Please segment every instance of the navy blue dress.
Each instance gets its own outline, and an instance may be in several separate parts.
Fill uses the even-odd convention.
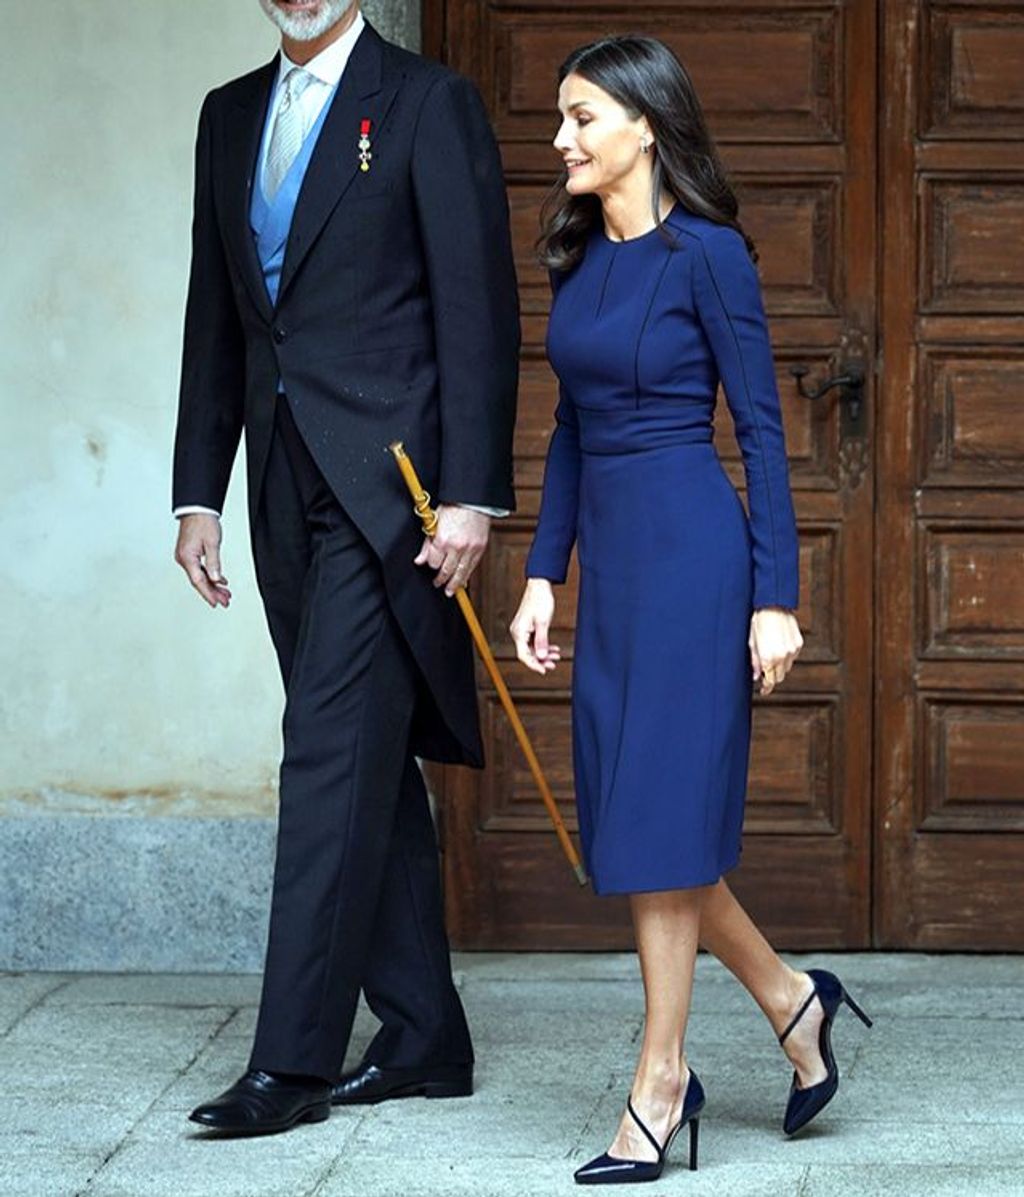
[[[758,275],[740,234],[676,205],[665,222],[673,243],[659,230],[619,243],[595,229],[580,263],[555,281],[547,350],[560,384],[555,431],[550,442],[538,525],[525,574],[563,583],[575,542],[580,570],[572,696],[574,785],[585,862],[596,893],[626,893],[711,885],[738,863],[749,758],[752,692],[748,637],[753,608],[798,605],[797,537],[778,394]],[[732,414],[745,468],[749,516],[721,465],[713,443],[713,416],[720,379]]]

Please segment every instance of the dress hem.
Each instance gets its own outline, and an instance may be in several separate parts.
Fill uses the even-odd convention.
[[[621,887],[598,887],[591,877],[591,885],[595,896],[603,897],[608,896],[620,896],[638,893],[665,892],[669,891],[703,887],[716,885],[719,880],[738,866],[741,860],[738,853],[731,862],[721,867],[711,878],[706,880],[690,881],[683,883],[676,882],[669,884],[645,884],[641,886]]]

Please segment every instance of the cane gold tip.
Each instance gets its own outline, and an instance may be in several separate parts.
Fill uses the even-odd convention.
[[[405,455],[404,444],[402,441],[394,441],[389,446],[389,450],[397,459]]]
[[[578,881],[581,886],[586,886],[588,883],[588,878],[582,864],[574,866],[574,871]]]

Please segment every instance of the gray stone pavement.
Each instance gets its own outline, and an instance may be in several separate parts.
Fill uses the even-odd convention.
[[[572,1169],[607,1146],[626,1096],[642,1021],[640,984],[633,956],[462,954],[454,962],[478,1049],[477,1090],[473,1098],[430,1102],[420,1099],[336,1111],[328,1122],[260,1140],[211,1141],[186,1121],[187,1110],[234,1080],[244,1065],[254,1023],[258,981],[251,976],[0,974],[0,1194],[34,1197],[527,1197],[577,1193]],[[750,999],[713,959],[700,957],[688,1053],[708,1092],[698,1173],[685,1170],[683,1140],[654,1192],[722,1197],[813,1197],[886,1194],[979,1197],[1024,1193],[1024,957],[860,954],[787,956],[796,966],[833,968],[876,1021],[870,1031],[843,1010],[833,1038],[843,1078],[838,1096],[812,1127],[790,1142],[779,1129],[791,1074],[768,1026]],[[373,1031],[374,1019],[362,1010],[348,1059],[357,1059]]]

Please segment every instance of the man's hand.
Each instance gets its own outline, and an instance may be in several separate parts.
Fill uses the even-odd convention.
[[[179,529],[174,558],[187,574],[193,587],[211,607],[229,607],[231,595],[226,578],[220,572],[220,546],[222,537],[221,522],[215,515],[202,513],[183,515],[179,520]]]
[[[434,538],[425,537],[422,548],[413,562],[417,565],[425,565],[437,571],[433,585],[437,588],[444,586],[446,595],[451,598],[459,588],[467,585],[487,546],[490,527],[490,517],[482,513],[457,506],[440,504],[437,509],[438,525]]]

